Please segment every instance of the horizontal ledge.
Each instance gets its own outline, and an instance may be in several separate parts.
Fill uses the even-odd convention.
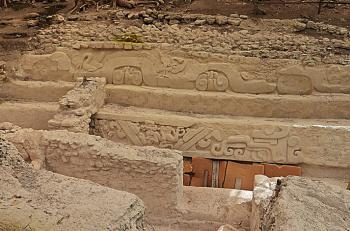
[[[71,82],[57,81],[59,82],[45,81],[29,81],[13,80],[5,83],[0,84],[0,97],[10,99],[23,99],[28,101],[30,100],[46,102],[56,102],[70,90],[74,87],[75,83]]]
[[[132,106],[167,110],[172,111],[206,114],[211,114],[260,117],[285,118],[325,119],[331,118],[338,119],[350,119],[350,95],[343,94],[321,95],[296,96],[290,95],[263,95],[243,94],[220,92],[204,92],[191,90],[159,88],[128,86],[124,86],[106,85],[107,96],[106,103],[114,103],[127,106]]]
[[[116,105],[105,105],[94,117],[93,134],[118,142],[135,145],[177,149],[183,152],[183,156],[198,156],[206,158],[258,162],[289,164],[305,164],[334,167],[350,168],[350,151],[347,146],[346,140],[350,140],[350,122],[346,120],[292,119],[259,118],[245,117],[201,115],[166,111],[162,110],[130,107],[124,107]]]

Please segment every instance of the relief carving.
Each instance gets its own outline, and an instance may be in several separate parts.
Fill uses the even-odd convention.
[[[181,72],[186,68],[186,64],[187,64],[185,60],[181,58],[176,57],[172,57],[169,62],[165,64],[166,70],[166,72],[173,74],[177,74]]]
[[[77,66],[77,69],[89,72],[94,72],[103,67],[102,58],[103,60],[104,54],[103,52],[98,56],[97,57],[91,53],[86,53],[82,55],[82,58]]]
[[[299,138],[294,136],[288,137],[289,129],[281,129],[280,131],[276,131],[272,133],[268,134],[263,130],[259,130],[253,131],[252,136],[239,135],[235,136],[230,136],[224,141],[216,144],[212,146],[212,154],[218,156],[234,156],[234,160],[240,160],[244,161],[249,160],[259,162],[277,162],[275,163],[284,162],[293,163],[298,162],[301,156],[301,149],[299,145]]]
[[[247,93],[256,94],[269,93],[273,92],[276,88],[276,84],[269,83],[263,80],[250,80],[248,81],[244,80],[239,72],[229,64],[225,63],[208,63],[206,64],[201,64],[195,68],[196,70],[191,72],[193,75],[196,71],[199,77],[196,81],[196,89],[204,89],[206,85],[205,77],[204,77],[203,73],[207,73],[207,79],[210,79],[211,85],[207,90],[214,91],[221,91],[230,90],[234,92],[241,93]],[[216,79],[216,81],[212,80]]]
[[[350,94],[350,68],[348,67],[332,66],[325,68],[304,67],[299,65],[295,65],[278,71],[276,73],[278,77],[277,89],[280,94],[302,95],[310,94],[315,90],[319,92],[326,93],[341,93]]]
[[[123,66],[115,69],[114,70],[112,76],[112,83],[118,85],[124,84],[131,85],[141,85],[143,81],[143,79],[142,72],[140,67],[130,66]]]
[[[278,77],[277,88],[278,93],[283,94],[300,95],[304,95],[311,94],[313,89],[312,81],[311,80],[303,70],[301,66],[296,66],[292,67],[280,70],[277,73]]]
[[[308,69],[310,73],[313,73],[312,78],[314,86],[315,89],[320,92],[329,93],[341,93],[350,94],[350,67],[331,66],[329,68],[321,70],[317,69],[317,70]]]
[[[135,145],[146,146],[150,145],[165,148],[181,150],[185,153],[196,155],[202,155],[217,158],[245,161],[281,163],[299,163],[301,160],[301,150],[299,137],[289,135],[289,129],[285,128],[276,127],[272,130],[265,129],[253,131],[251,135],[239,135],[227,136],[220,130],[204,127],[197,127],[193,126],[187,127],[180,127],[156,124],[154,121],[136,122],[126,121],[119,121],[97,120],[96,133],[111,140],[129,142]]]
[[[279,94],[302,95],[311,94],[315,91],[326,93],[341,93],[350,94],[350,67],[337,65],[321,67],[304,67],[300,65],[291,66],[276,71],[274,75],[278,83],[271,83],[267,81],[247,78],[247,72],[238,72],[239,66],[229,63],[186,58],[186,54],[163,53],[159,49],[147,50],[121,50],[107,49],[70,50],[62,48],[52,54],[42,55],[23,55],[17,76],[23,79],[44,80],[53,80],[74,81],[78,76],[103,77],[107,79],[107,83],[112,84],[142,85],[154,87],[166,87],[178,89],[195,89],[201,91],[215,91],[219,92],[230,91],[238,93],[263,94],[273,93],[277,90]]]
[[[196,89],[202,91],[226,91],[228,88],[228,80],[225,74],[221,72],[213,70],[209,70],[199,75],[196,81]]]
[[[105,60],[104,67],[101,71],[101,75],[107,78],[107,82],[110,84],[115,84],[119,85],[121,84],[132,85],[136,85],[157,86],[155,77],[156,75],[156,64],[153,60],[151,56],[146,53],[141,53],[133,54],[136,56],[129,56],[132,54],[127,54],[125,53],[124,57],[122,54],[112,53],[106,56]]]
[[[47,55],[24,55],[21,61],[21,67],[19,72],[17,73],[18,77],[27,78],[35,80],[50,81],[55,81],[59,80],[68,81],[73,81],[73,71],[70,59],[64,52],[57,52]]]

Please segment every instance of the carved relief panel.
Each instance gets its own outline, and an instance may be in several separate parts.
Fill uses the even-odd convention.
[[[143,79],[142,72],[140,67],[132,66],[121,66],[123,67],[119,67],[115,68],[112,74],[112,83],[116,85],[126,84],[129,85],[141,85],[143,81]]]
[[[341,93],[350,94],[350,67],[337,65],[321,67],[305,67],[301,65],[295,65],[282,68],[277,65],[270,70],[273,81],[269,82],[262,79],[246,78],[249,73],[240,67],[245,65],[239,61],[233,63],[211,59],[190,58],[183,53],[177,54],[157,49],[147,50],[125,49],[110,49],[101,45],[101,49],[95,46],[86,49],[72,50],[62,48],[52,54],[42,55],[26,55],[21,59],[18,76],[27,79],[50,81],[55,80],[72,81],[80,75],[106,78],[108,84],[122,85],[130,85],[173,88],[178,89],[189,89],[201,91],[210,91],[221,92],[230,91],[238,93],[261,94],[268,94],[275,93],[293,95],[307,95],[315,92],[330,93]],[[260,72],[256,69],[252,70],[255,74]]]
[[[196,81],[196,89],[202,91],[226,91],[228,88],[228,79],[224,73],[213,70],[209,70],[209,71],[201,73],[198,77]]]
[[[251,135],[228,135],[219,130],[206,127],[198,127],[194,126],[186,127],[179,127],[164,125],[159,125],[152,121],[138,122],[125,121],[121,120],[116,121],[102,120],[95,120],[95,127],[94,134],[116,141],[142,146],[154,146],[164,148],[175,149],[183,151],[185,155],[200,156],[221,159],[261,162],[280,163],[299,163],[302,157],[299,137],[289,135],[289,129],[277,127],[273,130],[254,130]]]
[[[19,70],[17,73],[17,77],[21,78],[28,79],[43,81],[55,81],[59,80],[68,81],[74,81],[73,76],[74,70],[71,64],[71,61],[65,52],[56,52],[55,53],[46,55],[25,55],[21,58],[20,63]]]

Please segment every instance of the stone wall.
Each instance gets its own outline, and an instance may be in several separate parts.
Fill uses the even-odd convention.
[[[327,122],[323,120],[317,120],[313,121],[293,119],[278,119],[273,121],[261,118],[239,118],[173,113],[157,110],[148,110],[140,109],[109,106],[103,109],[94,117],[93,134],[101,136],[117,142],[142,146],[152,146],[182,150],[185,156],[199,156],[208,158],[260,162],[292,164],[304,164],[334,167],[349,168],[350,159],[348,142],[350,135],[349,123],[347,121]]]
[[[0,99],[0,123],[5,122],[10,122],[18,125],[25,128],[44,129],[48,129],[48,121],[53,118],[55,114],[59,112],[59,105],[55,103],[24,102],[4,101],[2,102]]]
[[[133,147],[115,143],[98,137],[85,134],[76,133],[72,133],[65,131],[36,131],[29,129],[21,129],[15,132],[6,134],[6,138],[13,142],[26,159],[34,163],[35,167],[45,166],[48,170],[65,175],[85,179],[116,189],[133,193],[140,197],[145,203],[147,208],[147,214],[160,216],[174,214],[182,196],[182,157],[180,152],[167,150],[163,150],[150,147]]]
[[[82,77],[78,79],[75,87],[59,100],[60,106],[60,111],[48,122],[51,129],[55,129],[57,130],[64,129],[69,131],[78,132],[88,133],[90,128],[91,116],[97,112],[100,107],[104,104],[105,94],[105,89],[104,89],[106,82],[104,78],[90,78]]]
[[[29,164],[25,162],[13,145],[0,137],[0,230],[55,230],[59,231],[70,230],[85,230],[89,231],[102,230],[120,230],[131,231],[144,230],[143,218],[145,210],[143,203],[139,198],[132,194],[111,189],[85,180],[64,176],[45,170],[34,170]]]
[[[24,55],[19,66],[21,75],[33,80],[49,81],[53,79],[60,80],[73,81],[74,77],[80,75],[105,77],[108,84],[143,86],[216,92],[228,92],[252,94],[306,95],[324,93],[350,93],[350,67],[339,65],[305,66],[295,61],[278,60],[265,62],[257,58],[248,58],[233,56],[225,56],[203,52],[192,53],[155,48],[156,44],[133,43],[127,42],[90,42],[75,44],[74,49],[60,49],[56,52],[49,55]],[[49,63],[39,67],[44,61]],[[46,72],[50,72],[50,75],[42,75]]]
[[[135,34],[140,36],[143,42],[149,42],[158,44],[166,43],[174,50],[178,49],[186,52],[195,51],[218,53],[225,55],[235,55],[273,59],[286,59],[301,60],[310,65],[329,63],[345,65],[349,64],[349,56],[346,52],[349,48],[348,31],[343,28],[332,29],[332,36],[316,37],[301,33],[294,33],[308,29],[312,23],[305,20],[287,20],[263,19],[258,22],[254,19],[242,20],[235,14],[229,17],[221,17],[219,21],[222,25],[218,28],[216,17],[211,15],[193,15],[195,20],[191,20],[191,14],[187,20],[187,13],[184,15],[180,13],[174,14],[159,12],[153,12],[138,14],[134,12],[122,11],[112,12],[108,14],[96,16],[84,15],[71,17],[65,24],[55,25],[41,31],[37,36],[38,48],[47,47],[47,50],[57,46],[72,47],[76,41],[113,41],[119,36],[125,34]],[[139,18],[146,18],[147,25],[130,26],[130,22],[123,20],[135,20]],[[157,19],[165,16],[169,19],[163,20]],[[194,21],[186,25],[186,20]]]
[[[48,81],[31,81],[15,80],[14,79],[0,84],[0,98],[11,100],[39,101],[42,102],[56,102],[62,97],[70,90],[74,87],[74,83],[70,82],[62,81],[54,81],[56,82]]]

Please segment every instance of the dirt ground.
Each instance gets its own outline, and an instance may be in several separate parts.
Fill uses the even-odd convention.
[[[285,19],[304,18],[315,21],[350,28],[350,4],[346,5],[332,5],[334,6],[324,4],[321,10],[320,14],[318,14],[318,4],[286,4],[289,2],[296,2],[291,0],[285,1],[278,0],[268,1],[259,1],[259,9],[263,11],[266,15],[256,14],[254,6],[251,1],[232,2],[228,3],[209,0],[194,0],[192,4],[180,6],[173,9],[176,11],[192,13],[229,15],[234,13],[247,15],[253,18],[276,19]],[[279,4],[273,4],[275,3],[281,3]]]
[[[229,15],[234,13],[247,15],[253,18],[283,19],[304,18],[319,22],[350,28],[350,4],[346,5],[336,5],[328,6],[324,4],[319,15],[318,12],[318,4],[286,4],[292,0],[284,2],[280,0],[268,1],[259,1],[259,9],[265,14],[256,14],[255,8],[251,1],[246,0],[242,1],[232,1],[228,2],[211,0],[194,0],[192,3],[180,5],[168,4],[163,5],[158,9],[166,11],[182,12],[218,15]],[[0,9],[0,39],[23,38],[30,36],[36,29],[28,27],[24,18],[29,13],[36,13],[40,14],[39,23],[35,28],[48,26],[50,22],[46,17],[58,13],[66,14],[74,7],[74,0],[67,0],[58,2],[54,1],[38,2],[34,4],[18,3],[11,3],[7,9]],[[135,11],[141,10],[142,6],[139,6]],[[280,2],[282,4],[272,4]],[[90,9],[90,11],[95,11],[95,9]]]
[[[304,18],[319,22],[350,28],[350,4],[346,5],[338,5],[331,8],[323,6],[320,14],[317,14],[318,4],[271,4],[271,1],[277,2],[282,0],[268,0],[259,2],[259,8],[264,14],[255,15],[255,8],[251,1],[247,0],[240,1],[238,0],[195,0],[187,4],[176,5],[166,1],[166,3],[159,6],[156,10],[167,12],[194,13],[202,14],[219,15],[241,14],[248,15],[253,22],[255,18],[257,23],[261,19],[283,19]],[[67,16],[74,6],[74,0],[62,0],[58,1],[54,0],[42,1],[37,0],[35,4],[13,2],[5,9],[0,7],[0,48],[3,52],[0,54],[0,58],[4,59],[2,56],[9,58],[25,51],[37,49],[30,46],[34,44],[30,42],[32,37],[41,29],[49,26],[52,22],[52,16],[58,13]],[[311,30],[305,30],[299,33],[318,38],[319,34]],[[150,5],[139,5],[131,11],[139,12],[151,6]],[[85,12],[79,14],[92,14],[96,15],[96,7],[91,7]],[[102,5],[101,10],[97,13],[103,15],[105,10],[112,9],[107,5]],[[142,21],[136,21],[130,20],[128,25],[132,25],[136,24],[141,25]],[[325,37],[333,38],[333,36],[325,34]],[[227,28],[222,27],[221,30],[226,31]],[[37,17],[30,17],[34,13]],[[142,0],[133,0],[136,2]]]

